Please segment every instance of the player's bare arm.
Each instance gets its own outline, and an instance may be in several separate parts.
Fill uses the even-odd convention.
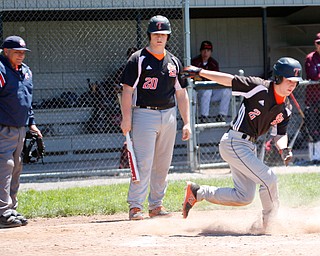
[[[184,141],[189,139],[191,134],[190,119],[189,100],[188,96],[187,91],[186,89],[176,90],[176,97],[180,114],[184,123],[184,125],[182,131],[182,140]]]
[[[122,98],[121,99],[122,102],[121,107],[122,115],[121,128],[124,135],[131,130],[132,110],[132,95],[134,90],[135,89],[125,84],[123,86]]]

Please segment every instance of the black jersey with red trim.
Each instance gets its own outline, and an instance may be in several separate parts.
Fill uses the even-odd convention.
[[[291,105],[288,99],[282,104],[277,104],[274,94],[274,83],[257,77],[251,77],[235,76],[232,82],[232,94],[235,96],[242,96],[243,100],[241,104],[237,115],[232,125],[232,129],[245,133],[256,138],[268,132],[271,126],[274,128],[273,133],[280,135],[285,135],[287,131],[287,126],[291,116]]]
[[[182,64],[174,55],[167,51],[163,59],[159,60],[144,48],[134,53],[129,59],[123,73],[121,80],[121,84],[125,84],[136,89],[133,96],[133,105],[138,106],[164,107],[170,105],[175,104],[175,91],[183,88],[187,86],[181,77],[180,72],[182,69]]]

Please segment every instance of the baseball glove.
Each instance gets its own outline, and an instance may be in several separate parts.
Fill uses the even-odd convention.
[[[292,151],[292,149],[290,148],[283,148],[285,149],[281,149],[279,152],[281,155],[281,157],[285,165],[288,166],[289,162],[291,161],[293,156]]]
[[[201,79],[199,75],[199,72],[203,69],[198,67],[192,66],[187,66],[189,67],[185,67],[183,71],[180,73],[182,74],[182,78],[195,78],[195,80],[199,80],[199,78]]]
[[[23,163],[33,163],[38,162],[40,158],[43,164],[43,159],[45,151],[45,146],[43,140],[39,137],[37,133],[29,131],[27,131],[24,143],[24,145],[22,153]]]

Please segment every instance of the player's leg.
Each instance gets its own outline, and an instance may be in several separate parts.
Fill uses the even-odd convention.
[[[19,135],[16,128],[4,126],[0,125],[0,143],[1,147],[0,154],[0,228],[5,228],[18,227],[22,225],[22,224],[16,217],[12,215],[12,209],[13,205],[11,196],[10,195],[10,188],[12,175],[14,164],[13,154],[16,148]]]
[[[168,215],[169,213],[163,208],[161,208],[167,187],[167,177],[169,170],[171,164],[175,141],[176,135],[177,124],[176,117],[176,108],[172,108],[170,109],[161,111],[162,119],[161,127],[158,134],[156,143],[155,148],[155,154],[150,181],[150,191],[148,199],[149,203],[149,215]]]
[[[220,142],[220,153],[224,160],[228,162],[235,168],[245,176],[253,182],[260,185],[259,193],[263,209],[262,213],[263,213],[264,226],[266,226],[269,220],[276,215],[279,205],[279,200],[277,182],[277,178],[273,171],[258,158],[255,153],[255,144],[245,140],[237,138],[232,137]],[[233,151],[235,157],[231,157]],[[251,153],[247,150],[251,150]]]
[[[18,143],[15,151],[13,155],[14,160],[14,164],[10,188],[10,196],[12,200],[12,215],[14,215],[22,224],[24,226],[28,224],[28,220],[20,213],[16,211],[16,210],[18,206],[18,199],[17,197],[18,191],[20,184],[20,177],[22,170],[23,166],[22,165],[21,154],[23,147],[24,140],[26,132],[25,127],[20,127],[22,128],[17,128],[17,130],[19,134]]]
[[[199,94],[200,98],[200,111],[201,117],[203,122],[208,121],[210,109],[211,98],[212,94],[212,90],[201,90]]]
[[[14,158],[14,164],[10,189],[10,195],[12,199],[13,209],[16,209],[18,205],[18,201],[17,196],[20,183],[20,176],[22,171],[22,167],[21,154],[23,147],[24,139],[26,132],[24,127],[20,127],[22,128],[17,128],[17,130],[19,134],[18,143],[15,151],[13,156]]]
[[[185,219],[188,215],[188,213],[195,203],[199,201],[204,200],[215,204],[233,206],[242,206],[251,203],[255,195],[256,183],[241,171],[234,163],[234,159],[238,158],[237,154],[232,149],[229,145],[232,140],[225,136],[224,135],[220,143],[220,154],[229,164],[233,179],[234,187],[221,187],[202,185],[200,186],[196,184],[188,183],[186,190],[184,203],[183,204],[183,214]],[[254,157],[255,146],[251,143],[251,147],[244,147],[245,152],[242,152],[243,155],[247,154],[248,158]]]
[[[129,190],[128,194],[127,201],[129,205],[129,209],[143,209],[143,204],[145,200],[147,195],[153,160],[154,158],[155,144],[160,123],[161,119],[161,115],[156,111],[145,109],[137,109],[139,108],[133,110],[132,137],[134,149],[136,155],[137,165],[139,171],[140,177],[140,182],[136,183],[130,182]],[[130,219],[142,219],[141,213],[138,212],[138,214],[133,214],[138,216]]]
[[[254,197],[256,184],[260,184],[260,196],[262,203],[265,219],[277,208],[278,204],[277,179],[272,170],[256,157],[255,151],[256,147],[255,144],[243,139],[233,137],[226,133],[221,140],[219,148],[222,158],[230,165],[235,188],[222,188],[211,186],[201,186],[196,191],[192,191],[192,186],[188,186],[187,188],[184,205],[184,215],[193,205],[196,201],[200,201],[204,199],[210,202],[223,205],[238,206],[245,205],[251,203]],[[188,199],[188,193],[190,195]]]
[[[219,89],[213,90],[212,98],[211,98],[213,102],[219,102],[219,113],[217,119],[217,121],[225,121],[225,120],[228,115],[230,103],[232,95],[232,92],[230,88],[222,88],[224,89]]]

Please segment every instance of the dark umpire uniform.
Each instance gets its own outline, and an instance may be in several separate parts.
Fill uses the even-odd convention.
[[[22,169],[21,154],[26,133],[26,126],[28,126],[36,131],[37,129],[35,125],[34,116],[32,109],[32,91],[33,87],[32,78],[32,73],[28,66],[22,63],[14,68],[9,55],[20,54],[24,56],[24,51],[29,51],[26,47],[24,40],[20,37],[16,36],[7,37],[2,45],[3,53],[0,57],[0,228],[15,227],[27,224],[27,220],[20,214],[15,211],[18,204],[17,195],[20,182],[19,180]]]

